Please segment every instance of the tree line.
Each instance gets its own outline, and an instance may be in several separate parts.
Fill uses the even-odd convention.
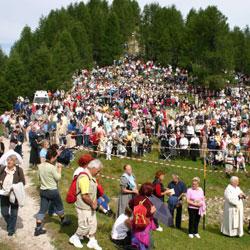
[[[174,67],[178,66],[187,68],[195,77],[194,84],[202,84],[212,88],[221,88],[227,79],[232,80],[232,72],[236,71],[246,74],[250,74],[250,32],[248,27],[241,29],[237,26],[231,31],[226,17],[216,8],[212,6],[197,11],[191,9],[185,20],[176,6],[162,7],[157,4],[146,5],[141,12],[137,0],[114,0],[110,6],[106,0],[90,0],[86,5],[82,2],[72,4],[67,7],[51,11],[47,17],[41,17],[38,27],[33,32],[29,26],[24,27],[19,39],[13,46],[8,57],[0,49],[0,109],[3,110],[11,107],[17,96],[27,96],[31,98],[35,90],[41,89],[50,90],[69,86],[72,74],[78,69],[85,68],[90,68],[96,65],[104,66],[112,64],[114,59],[119,59],[126,50],[126,44],[134,33],[140,45],[140,58],[153,60],[164,66],[170,64]]]

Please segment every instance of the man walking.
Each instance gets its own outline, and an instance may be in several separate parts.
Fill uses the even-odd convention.
[[[75,204],[78,218],[78,227],[74,235],[70,237],[69,242],[78,248],[82,248],[83,246],[80,240],[84,237],[88,237],[89,239],[87,246],[88,248],[98,250],[103,250],[98,244],[97,240],[95,239],[95,235],[97,228],[96,210],[97,206],[97,183],[95,177],[100,171],[103,166],[100,160],[96,159],[90,162],[84,172],[78,177],[77,182],[77,200]]]

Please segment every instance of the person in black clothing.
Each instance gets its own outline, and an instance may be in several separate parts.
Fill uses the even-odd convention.
[[[3,141],[3,137],[0,137],[0,159],[3,154],[4,154],[5,148]]]
[[[40,146],[38,142],[38,136],[34,127],[32,127],[31,131],[29,133],[29,140],[31,148],[30,154],[30,158],[29,162],[31,167],[33,167],[41,163],[40,158],[39,151],[40,153]]]
[[[165,175],[166,174],[162,171],[160,170],[156,172],[154,182],[153,180],[154,190],[154,195],[158,198],[163,202],[164,202],[164,196],[169,194],[170,192],[168,188],[167,190],[164,186],[162,182],[163,182]],[[159,225],[158,220],[154,218],[154,221],[157,228],[156,230],[161,232],[164,229],[160,226]]]
[[[176,228],[181,228],[182,214],[182,199],[183,195],[185,195],[187,188],[186,190],[186,185],[180,179],[178,175],[174,174],[172,176],[172,181],[168,184],[168,188],[170,189],[174,189],[174,193],[173,195],[169,197],[168,204],[170,211],[174,219],[174,211],[176,208],[176,213],[175,224]]]

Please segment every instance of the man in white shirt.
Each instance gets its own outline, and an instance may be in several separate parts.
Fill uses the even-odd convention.
[[[182,157],[186,157],[187,155],[187,150],[189,143],[188,139],[187,139],[183,133],[181,134],[181,138],[179,142],[180,152],[180,156]]]

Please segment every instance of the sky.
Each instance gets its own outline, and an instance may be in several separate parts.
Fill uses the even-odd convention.
[[[34,30],[38,25],[40,17],[48,15],[51,10],[58,8],[65,7],[73,2],[80,2],[80,0],[0,0],[0,45],[4,51],[4,52],[8,54],[13,43],[18,39],[23,28],[26,24]],[[137,0],[141,8],[146,4],[158,2],[162,6],[170,6],[174,4],[181,11],[185,17],[191,8],[199,9],[200,8],[205,8],[209,5],[216,5],[224,15],[228,17],[228,21],[231,27],[238,26],[243,28],[247,25],[250,25],[250,17],[249,13],[250,5],[250,0],[201,0]]]

